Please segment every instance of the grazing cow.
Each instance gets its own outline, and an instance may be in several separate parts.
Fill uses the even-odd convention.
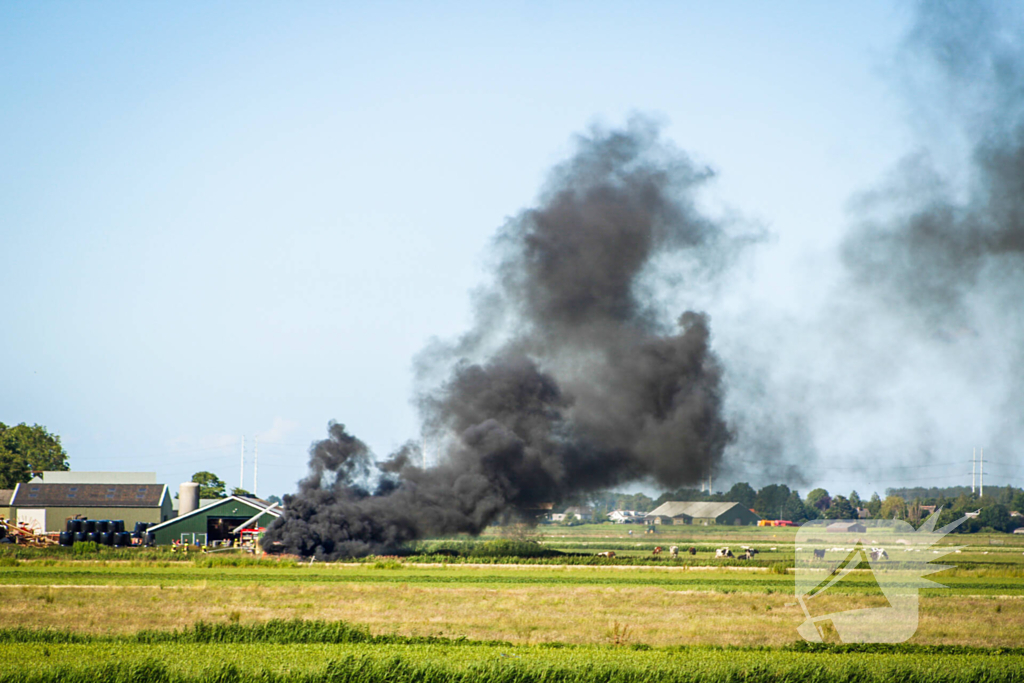
[[[670,547],[670,554],[672,559],[677,559],[679,554],[679,547],[674,545]]]
[[[752,560],[758,552],[755,548],[747,548],[744,555],[744,559],[748,560]]]
[[[726,547],[727,548],[720,548],[716,550],[716,558],[734,558],[735,556],[731,553],[730,549]]]
[[[616,555],[614,551],[607,551],[603,552],[597,553],[597,556],[600,557],[610,558],[614,558]]]
[[[825,559],[825,549],[813,549],[814,559]]]
[[[659,558],[661,551],[662,553],[662,546],[658,546],[653,549],[652,553],[655,558]]]
[[[884,548],[871,548],[870,555],[870,560],[875,561],[882,559],[889,559],[888,555]]]
[[[690,547],[688,551],[691,556],[697,555],[696,554],[697,551],[695,547]]]

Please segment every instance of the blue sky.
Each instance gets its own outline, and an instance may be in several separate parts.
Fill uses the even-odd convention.
[[[172,487],[205,468],[238,485],[240,438],[246,436],[250,490],[252,439],[260,435],[260,494],[289,493],[305,469],[305,449],[335,418],[382,454],[417,434],[411,360],[432,337],[452,338],[470,324],[469,292],[488,279],[487,246],[504,219],[533,202],[549,168],[570,153],[573,136],[593,124],[620,125],[635,111],[663,120],[665,136],[720,174],[706,200],[709,211],[762,224],[774,238],[745,265],[743,301],[762,299],[785,313],[820,295],[804,275],[830,272],[852,194],[869,187],[916,143],[888,67],[909,19],[908,7],[886,3],[372,3],[6,3],[0,6],[0,293],[0,421],[41,423],[62,436],[74,469],[154,470]],[[730,299],[717,303],[728,318]]]

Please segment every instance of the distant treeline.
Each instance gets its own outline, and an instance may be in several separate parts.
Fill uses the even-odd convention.
[[[920,499],[955,499],[961,496],[970,496],[975,495],[969,486],[952,486],[950,487],[914,487],[892,488],[886,489],[886,496],[898,496],[909,502]],[[1004,503],[1010,503],[1015,495],[1024,490],[1010,486],[1002,487],[988,486],[990,494],[1000,497]]]
[[[630,494],[603,492],[567,502],[563,505],[590,506],[594,512],[594,521],[602,521],[610,511],[619,509],[647,512],[668,501],[738,502],[766,519],[784,519],[799,523],[814,519],[854,519],[865,515],[870,518],[899,519],[918,524],[930,514],[929,505],[943,509],[938,524],[945,525],[971,512],[972,516],[958,528],[957,532],[966,533],[987,529],[1009,532],[1024,524],[1024,490],[1010,486],[986,488],[984,497],[970,491],[970,487],[888,488],[884,500],[875,492],[866,501],[854,490],[847,495],[833,494],[822,488],[813,489],[803,499],[798,492],[780,484],[771,484],[756,490],[747,483],[734,484],[727,492],[708,493],[691,487],[665,493],[654,500],[642,493]]]

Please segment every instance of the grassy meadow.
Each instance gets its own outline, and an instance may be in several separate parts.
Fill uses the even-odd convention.
[[[455,680],[768,680],[806,679],[883,680],[882,672],[917,672],[912,680],[975,680],[982,669],[993,680],[1024,680],[1019,648],[1024,646],[1024,537],[964,535],[950,539],[963,550],[940,561],[957,566],[933,577],[946,587],[922,591],[919,629],[904,650],[882,651],[800,650],[796,628],[805,618],[794,597],[792,529],[697,528],[662,530],[656,537],[610,525],[544,528],[535,539],[545,551],[536,557],[506,557],[483,550],[505,547],[491,534],[480,540],[436,539],[419,543],[406,555],[340,563],[144,550],[102,550],[92,554],[4,547],[0,557],[0,680],[251,680]],[[254,630],[275,620],[351,625],[379,639],[371,642],[279,642],[231,647],[214,642],[189,645],[187,657],[176,653],[182,642],[137,640],[139,633],[184,633],[198,623]],[[872,606],[870,573],[858,571],[836,586],[822,607],[839,610]],[[714,560],[714,547],[745,545],[761,549],[757,562]],[[654,559],[651,549],[674,544],[699,548],[696,557]],[[615,548],[616,559],[595,558],[597,552]],[[44,634],[64,634],[41,645]],[[387,670],[406,672],[388,679]],[[142,666],[135,674],[123,667]]]

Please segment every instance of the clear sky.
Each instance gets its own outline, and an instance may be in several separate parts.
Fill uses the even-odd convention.
[[[885,2],[829,3],[431,3],[0,3],[0,421],[40,423],[62,436],[74,470],[153,470],[173,488],[203,468],[238,486],[240,439],[246,437],[246,489],[252,489],[252,438],[260,437],[259,494],[287,494],[305,470],[306,449],[335,418],[382,454],[418,434],[410,361],[431,337],[452,338],[469,325],[469,291],[487,280],[487,246],[504,219],[533,202],[549,168],[570,152],[572,137],[595,123],[619,126],[635,111],[663,120],[665,136],[720,173],[705,201],[719,214],[735,213],[768,228],[774,237],[750,262],[747,292],[786,312],[817,296],[800,273],[832,266],[851,194],[869,187],[916,144],[888,67],[910,17],[907,6]],[[820,473],[814,481],[845,488],[850,478]]]

